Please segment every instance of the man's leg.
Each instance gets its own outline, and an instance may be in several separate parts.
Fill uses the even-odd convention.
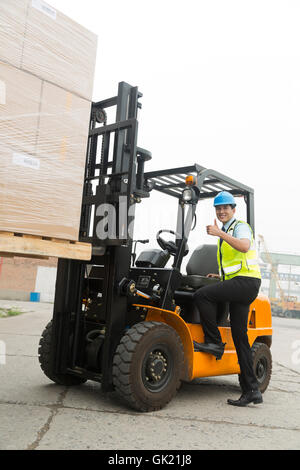
[[[247,406],[250,403],[258,404],[263,402],[262,394],[259,390],[258,383],[253,368],[253,362],[251,350],[248,339],[247,328],[248,323],[249,307],[256,297],[260,286],[260,280],[244,279],[241,282],[241,286],[243,285],[247,286],[243,303],[241,302],[234,302],[230,303],[230,313],[231,331],[237,354],[240,367],[240,382],[242,390],[242,396],[237,400],[228,399],[228,404],[241,407]]]
[[[247,328],[249,308],[249,304],[234,303],[230,303],[230,313],[231,331],[234,343],[236,349],[241,372],[240,375],[242,392],[246,393],[252,390],[258,390],[258,384],[253,369],[253,362],[251,350],[248,339]]]
[[[221,343],[221,336],[218,328],[217,327],[217,300],[214,299],[216,295],[215,290],[211,291],[212,286],[208,286],[203,288],[196,292],[194,298],[200,314],[200,317],[206,343],[214,343],[218,344]]]
[[[205,342],[208,343],[222,344],[221,336],[217,324],[217,306],[219,302],[229,302],[238,296],[239,300],[240,296],[238,292],[237,280],[234,278],[227,281],[217,283],[198,289],[194,296],[194,300],[199,310],[202,325],[205,337]]]
[[[238,400],[232,399],[227,400],[228,404],[235,406],[242,407],[246,406],[250,403],[258,404],[263,402],[262,394],[260,392],[253,368],[253,361],[247,333],[247,325],[249,305],[233,303],[230,306],[230,312],[231,330],[233,339],[237,353],[239,365],[240,365],[240,383],[242,390],[242,395]]]

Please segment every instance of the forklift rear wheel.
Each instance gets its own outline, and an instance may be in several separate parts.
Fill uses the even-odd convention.
[[[253,367],[258,384],[260,392],[263,393],[267,388],[269,384],[271,378],[272,370],[272,358],[270,348],[264,343],[259,342],[255,342],[251,349],[253,361]]]
[[[158,410],[164,407],[175,395],[180,386],[184,361],[184,355],[182,342],[176,331],[168,325],[158,322],[141,322],[129,329],[123,337],[116,351],[113,362],[113,383],[118,394],[134,409],[145,412]]]
[[[86,382],[86,379],[66,374],[54,374],[51,369],[50,362],[50,354],[52,335],[52,321],[50,321],[43,332],[39,344],[39,348],[38,350],[40,366],[46,376],[52,381],[60,385],[64,385],[69,386],[74,385],[78,385]]]

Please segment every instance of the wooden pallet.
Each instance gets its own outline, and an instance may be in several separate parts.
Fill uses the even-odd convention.
[[[14,257],[16,256],[43,259],[47,259],[51,257],[60,258],[82,260],[90,260],[92,255],[92,244],[54,238],[8,232],[0,231],[0,256],[7,257]]]

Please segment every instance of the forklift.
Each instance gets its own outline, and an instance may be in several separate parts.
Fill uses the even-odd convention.
[[[82,384],[88,380],[99,382],[104,392],[115,392],[125,405],[142,412],[159,410],[169,403],[183,382],[190,382],[196,378],[241,373],[231,334],[228,305],[219,305],[218,324],[222,339],[226,346],[221,360],[207,353],[194,351],[193,342],[204,342],[201,315],[193,301],[195,291],[210,283],[219,281],[206,275],[210,273],[218,273],[216,245],[201,245],[192,253],[186,266],[186,273],[181,272],[182,259],[189,254],[188,241],[190,232],[195,224],[196,208],[199,201],[211,199],[224,190],[244,199],[246,205],[247,221],[254,228],[254,190],[212,169],[207,169],[197,164],[178,168],[146,172],[144,164],[152,158],[150,151],[137,146],[138,122],[141,94],[137,88],[121,81],[115,97],[92,104],[83,192],[79,241],[92,244],[92,256],[90,260],[59,259],[52,319],[43,332],[39,345],[39,362],[44,374],[55,383],[68,386]],[[136,257],[136,243],[149,241],[132,239],[136,205],[149,198],[153,190],[177,199],[178,213],[176,230],[165,228],[156,233],[157,247],[143,251]],[[253,357],[253,365],[261,393],[266,390],[271,377],[272,361],[270,350],[272,341],[272,318],[269,298],[259,295],[249,308],[248,335]],[[108,124],[108,116],[111,112],[116,113],[113,124]]]

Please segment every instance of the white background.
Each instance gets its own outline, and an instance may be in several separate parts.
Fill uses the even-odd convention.
[[[99,39],[94,95],[95,101],[116,95],[118,82],[124,81],[137,86],[143,94],[138,145],[152,151],[153,160],[147,164],[147,170],[170,168],[198,163],[204,167],[213,168],[255,189],[256,234],[263,234],[270,251],[299,253],[299,219],[298,215],[300,131],[300,2],[293,0],[205,0],[108,0],[52,0],[50,4],[97,34]],[[159,228],[175,228],[176,201],[152,193],[151,199],[139,206],[135,237],[152,238]],[[198,224],[189,243],[215,242],[205,235],[205,225],[214,221],[214,209],[201,203],[198,212]],[[243,211],[237,214],[243,218]]]

